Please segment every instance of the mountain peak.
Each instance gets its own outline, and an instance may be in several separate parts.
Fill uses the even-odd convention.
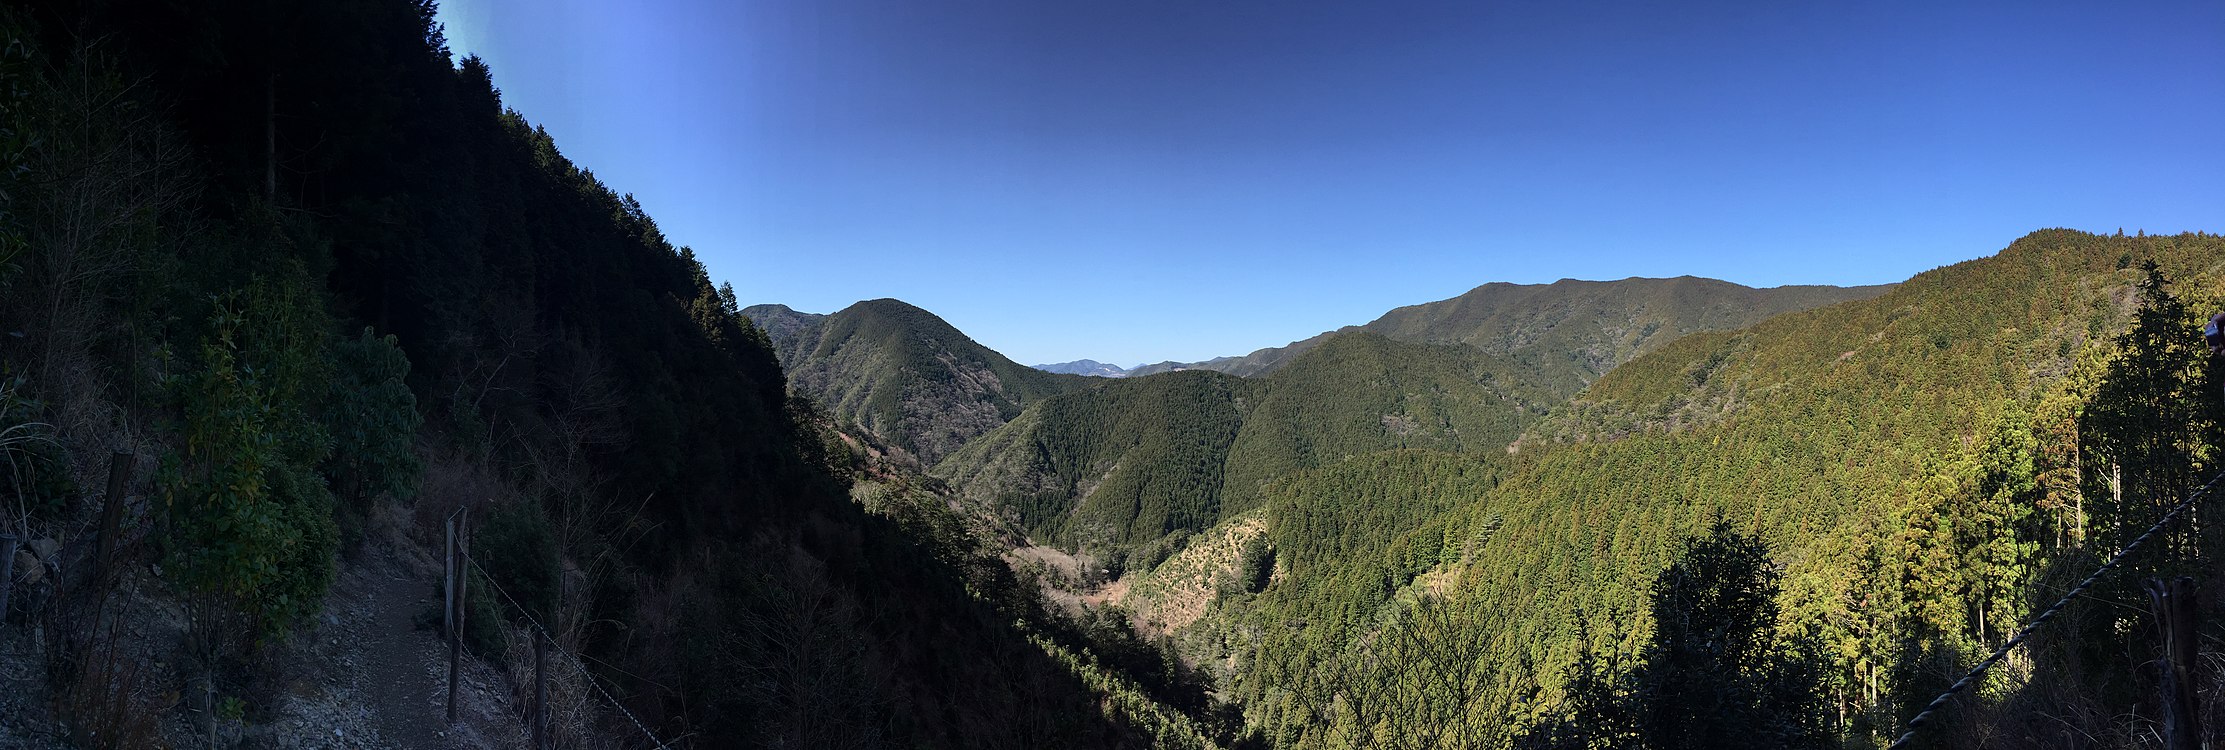
[[[837,420],[872,432],[927,464],[964,442],[1003,423],[1036,399],[1087,386],[1087,381],[1023,367],[977,342],[931,312],[892,297],[860,301],[830,315],[797,313],[782,305],[756,305],[742,311],[766,331],[795,391],[811,398]]]
[[[1124,369],[1116,365],[1108,364],[1089,359],[1082,359],[1063,363],[1030,365],[1035,369],[1053,373],[1068,374],[1096,377],[1118,378],[1127,377],[1129,373]]]

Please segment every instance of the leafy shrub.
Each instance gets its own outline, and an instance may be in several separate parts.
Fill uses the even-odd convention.
[[[505,592],[527,610],[527,614],[543,623],[549,623],[559,601],[561,582],[560,560],[555,535],[546,517],[537,504],[530,501],[510,501],[493,505],[473,532],[471,554]]]
[[[0,498],[5,498],[5,508],[32,518],[52,519],[63,509],[68,499],[76,494],[75,483],[68,470],[69,462],[66,448],[50,437],[51,428],[36,419],[43,405],[22,395],[23,378],[19,376],[11,380],[0,381],[0,477]]]
[[[463,629],[464,643],[473,653],[490,658],[498,658],[507,653],[509,646],[509,634],[503,625],[506,608],[483,575],[472,571],[465,594],[467,611]]]
[[[316,610],[332,579],[338,541],[329,490],[311,469],[330,443],[289,396],[301,393],[297,380],[306,369],[299,361],[315,355],[303,338],[287,337],[284,323],[272,324],[273,295],[251,294],[244,308],[254,315],[234,311],[235,299],[219,300],[210,336],[202,343],[200,367],[171,384],[183,403],[185,444],[183,455],[166,458],[160,484],[181,544],[171,552],[189,587],[223,594],[267,630],[276,630]]]
[[[329,472],[350,507],[359,506],[365,498],[382,492],[404,500],[412,495],[423,468],[412,443],[422,420],[416,410],[416,399],[406,383],[411,364],[393,335],[377,336],[366,326],[359,338],[337,344],[333,350],[334,368],[325,415],[336,445],[329,463]]]

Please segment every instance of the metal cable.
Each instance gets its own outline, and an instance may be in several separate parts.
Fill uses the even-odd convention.
[[[1957,694],[1975,684],[1984,674],[2078,596],[2123,562],[2127,557],[2208,493],[2225,478],[2225,472],[2221,472],[2165,513],[2160,519],[2051,606],[2034,618],[1992,654],[1936,698],[1908,722],[1906,730],[1887,750],[1901,750],[1914,740],[1919,729]]]
[[[667,750],[670,746],[659,738],[636,717],[624,707],[596,681],[579,656],[570,652],[557,643],[553,633],[539,623],[523,605],[499,586],[490,572],[486,570],[466,551],[463,556],[470,565],[479,571],[493,589],[518,610],[521,615],[555,647],[557,651],[570,659],[587,683],[591,687],[634,725],[660,750]]]

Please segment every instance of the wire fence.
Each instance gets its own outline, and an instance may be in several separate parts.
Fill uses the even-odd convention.
[[[660,738],[624,706],[610,693],[602,687],[587,668],[581,656],[566,649],[556,639],[554,633],[542,625],[522,604],[499,585],[494,576],[466,551],[460,554],[504,600],[508,602],[551,647],[570,662],[590,688],[641,732],[657,750],[667,750],[672,746]]]
[[[1930,703],[1908,722],[1905,731],[1887,750],[1902,750],[1915,740],[1919,730],[1940,710],[1947,706],[1954,697],[1980,680],[1986,672],[1996,665],[2075,599],[2117,567],[2133,553],[2213,490],[2225,477],[2225,472],[2221,472],[2169,510],[2151,526],[2052,605],[2031,620],[2011,638]]]
[[[1984,675],[2086,591],[2116,569],[2135,552],[2206,496],[2225,478],[2225,472],[2221,472],[2169,509],[2152,525],[2054,603],[2028,622],[1989,656],[1932,701],[1907,723],[1905,730],[1887,750],[1902,750],[1914,742],[1921,728],[1927,724],[1959,694],[1976,684]],[[637,729],[657,750],[666,750],[672,746],[656,735],[597,681],[585,663],[586,657],[563,648],[553,633],[537,620],[526,607],[502,588],[493,575],[465,550],[461,556],[536,632],[570,662],[590,688]]]

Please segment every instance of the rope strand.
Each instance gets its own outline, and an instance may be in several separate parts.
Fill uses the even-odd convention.
[[[1975,684],[1985,673],[2082,593],[2123,562],[2127,557],[2213,489],[2225,476],[2225,472],[2221,472],[2169,510],[2154,524],[2056,602],[2027,624],[1990,656],[1932,701],[1908,722],[1906,730],[1887,750],[1903,750],[1916,736],[1917,730],[1925,724],[1957,694]]]
[[[492,588],[513,606],[560,653],[569,658],[590,687],[642,732],[658,750],[667,750],[670,746],[659,738],[634,715],[622,705],[594,679],[579,655],[572,653],[557,643],[553,633],[539,623],[523,605],[499,586],[492,575],[467,552],[463,555],[473,568],[478,570]]]

